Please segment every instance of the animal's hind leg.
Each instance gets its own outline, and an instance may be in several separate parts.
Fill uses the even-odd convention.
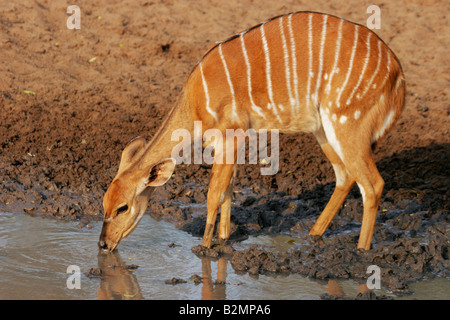
[[[330,223],[343,203],[348,194],[356,181],[348,174],[346,167],[332,147],[328,142],[320,139],[318,139],[321,144],[321,148],[331,163],[333,167],[336,177],[336,187],[329,201],[310,232],[310,235],[322,236],[328,227]]]
[[[377,212],[384,186],[384,182],[375,164],[372,154],[368,151],[367,156],[351,163],[347,165],[349,172],[355,176],[363,198],[364,209],[359,241],[357,248],[361,248],[369,251],[371,245],[376,219]]]

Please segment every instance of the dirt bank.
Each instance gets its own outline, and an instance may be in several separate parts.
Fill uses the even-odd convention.
[[[31,2],[23,0],[2,4],[0,19],[1,56],[0,61],[0,210],[50,216],[67,219],[102,219],[101,201],[103,194],[116,172],[122,148],[136,135],[151,138],[174,101],[192,68],[207,48],[216,41],[279,14],[300,10],[323,11],[364,24],[368,16],[366,8],[357,1],[283,1],[136,1],[78,1],[82,16],[81,30],[66,29],[66,2],[43,0]],[[250,272],[297,272],[318,278],[335,277],[363,277],[368,264],[376,264],[383,268],[383,279],[394,289],[407,291],[407,283],[431,274],[448,276],[450,144],[449,131],[449,80],[450,68],[448,26],[449,7],[441,1],[394,1],[381,5],[382,28],[377,32],[395,52],[402,63],[407,81],[406,109],[400,120],[376,153],[377,164],[386,182],[378,217],[373,250],[364,253],[355,249],[362,210],[359,190],[353,190],[327,232],[323,244],[307,237],[307,233],[331,195],[334,187],[334,175],[330,164],[311,135],[281,136],[280,171],[274,176],[260,176],[258,166],[244,165],[238,168],[232,211],[232,237],[236,239],[259,233],[288,233],[304,241],[287,253],[271,253],[259,247],[233,253],[232,262],[235,269]],[[203,234],[209,166],[182,165],[177,167],[174,178],[156,192],[149,211],[175,223],[183,230],[199,235]]]

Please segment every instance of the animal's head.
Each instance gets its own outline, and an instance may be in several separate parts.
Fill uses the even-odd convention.
[[[170,158],[155,162],[146,162],[144,156],[146,141],[142,138],[137,138],[130,142],[123,151],[118,171],[116,175],[104,196],[103,202],[104,214],[104,221],[98,244],[101,249],[111,251],[115,249],[121,239],[126,237],[135,229],[145,212],[153,189],[166,183],[173,173],[175,165],[175,160]]]

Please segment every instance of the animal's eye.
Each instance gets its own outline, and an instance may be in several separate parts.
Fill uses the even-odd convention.
[[[127,206],[126,204],[118,208],[117,212],[117,216],[118,215],[127,211],[128,209],[128,204]]]

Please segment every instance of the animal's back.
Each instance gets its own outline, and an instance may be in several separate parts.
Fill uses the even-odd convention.
[[[296,12],[273,18],[214,45],[204,56],[191,74],[190,80],[196,92],[194,99],[198,118],[213,125],[224,119],[244,127],[279,129],[283,131],[303,131],[314,132],[321,127],[321,113],[326,113],[332,122],[341,125],[356,125],[367,117],[379,119],[372,122],[367,130],[371,132],[371,140],[376,141],[397,118],[403,107],[404,79],[400,64],[395,55],[375,33],[365,27],[331,15],[311,12]]]

